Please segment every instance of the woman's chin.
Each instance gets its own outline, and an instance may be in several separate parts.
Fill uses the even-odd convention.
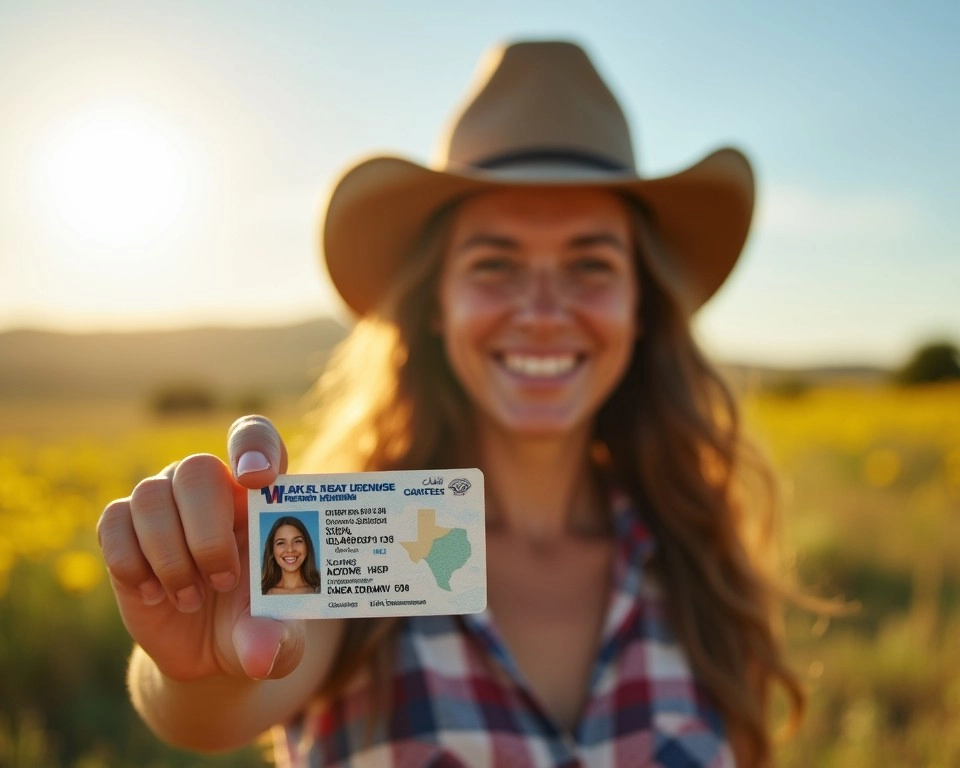
[[[571,413],[540,409],[525,409],[521,412],[515,412],[504,416],[498,420],[500,429],[506,432],[512,437],[520,439],[553,439],[560,440],[574,437],[579,434],[584,421],[574,418]]]

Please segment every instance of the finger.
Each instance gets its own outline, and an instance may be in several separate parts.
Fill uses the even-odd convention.
[[[218,457],[198,453],[181,461],[174,472],[172,486],[173,499],[178,510],[185,540],[194,564],[204,578],[218,591],[230,591],[238,584],[240,573],[239,553],[234,531],[236,513],[234,507],[233,484],[229,470]]]
[[[166,594],[161,584],[153,572],[140,547],[131,517],[130,503],[127,498],[113,502],[106,507],[97,525],[97,536],[107,570],[115,584],[139,592],[144,603],[148,605],[155,605],[166,599]]]
[[[204,591],[203,584],[188,547],[173,493],[171,480],[161,477],[153,477],[141,481],[134,490],[130,500],[131,517],[134,529],[142,551],[152,570],[178,609],[184,612],[192,612],[198,610],[202,604]]]
[[[305,645],[305,627],[303,621],[279,621],[271,619],[252,617],[247,610],[239,616],[234,626],[232,636],[235,649],[242,668],[247,675],[255,679],[279,678],[284,677],[294,671],[301,661]]]
[[[270,484],[275,479],[277,474],[284,473],[287,467],[287,455],[285,446],[275,427],[266,417],[255,415],[241,417],[231,427],[228,434],[228,454],[233,473],[239,483],[249,488],[258,488]]]

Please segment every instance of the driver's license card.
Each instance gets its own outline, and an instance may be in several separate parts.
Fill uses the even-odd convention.
[[[248,493],[251,609],[252,615],[279,618],[339,618],[477,613],[487,607],[483,475],[477,468],[332,474],[291,474],[278,476],[274,484]]]

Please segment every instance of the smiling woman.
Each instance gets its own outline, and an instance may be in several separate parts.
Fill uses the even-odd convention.
[[[98,246],[96,253],[106,261],[129,258],[128,248],[146,245],[177,230],[190,206],[190,167],[183,143],[156,115],[130,105],[107,105],[88,109],[64,121],[51,132],[40,153],[35,180],[39,209],[51,234],[60,239]]]

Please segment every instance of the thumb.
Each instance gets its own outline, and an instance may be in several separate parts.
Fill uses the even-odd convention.
[[[232,424],[228,433],[227,446],[230,466],[238,483],[243,486],[256,489],[273,482],[277,475],[286,472],[287,464],[287,454],[285,445],[274,425],[265,416],[251,415],[240,418]]]
[[[301,661],[304,652],[306,631],[303,621],[280,621],[272,619],[252,617],[248,611],[239,616],[232,631],[233,644],[241,666],[248,676],[255,679],[282,678],[294,671]]]

